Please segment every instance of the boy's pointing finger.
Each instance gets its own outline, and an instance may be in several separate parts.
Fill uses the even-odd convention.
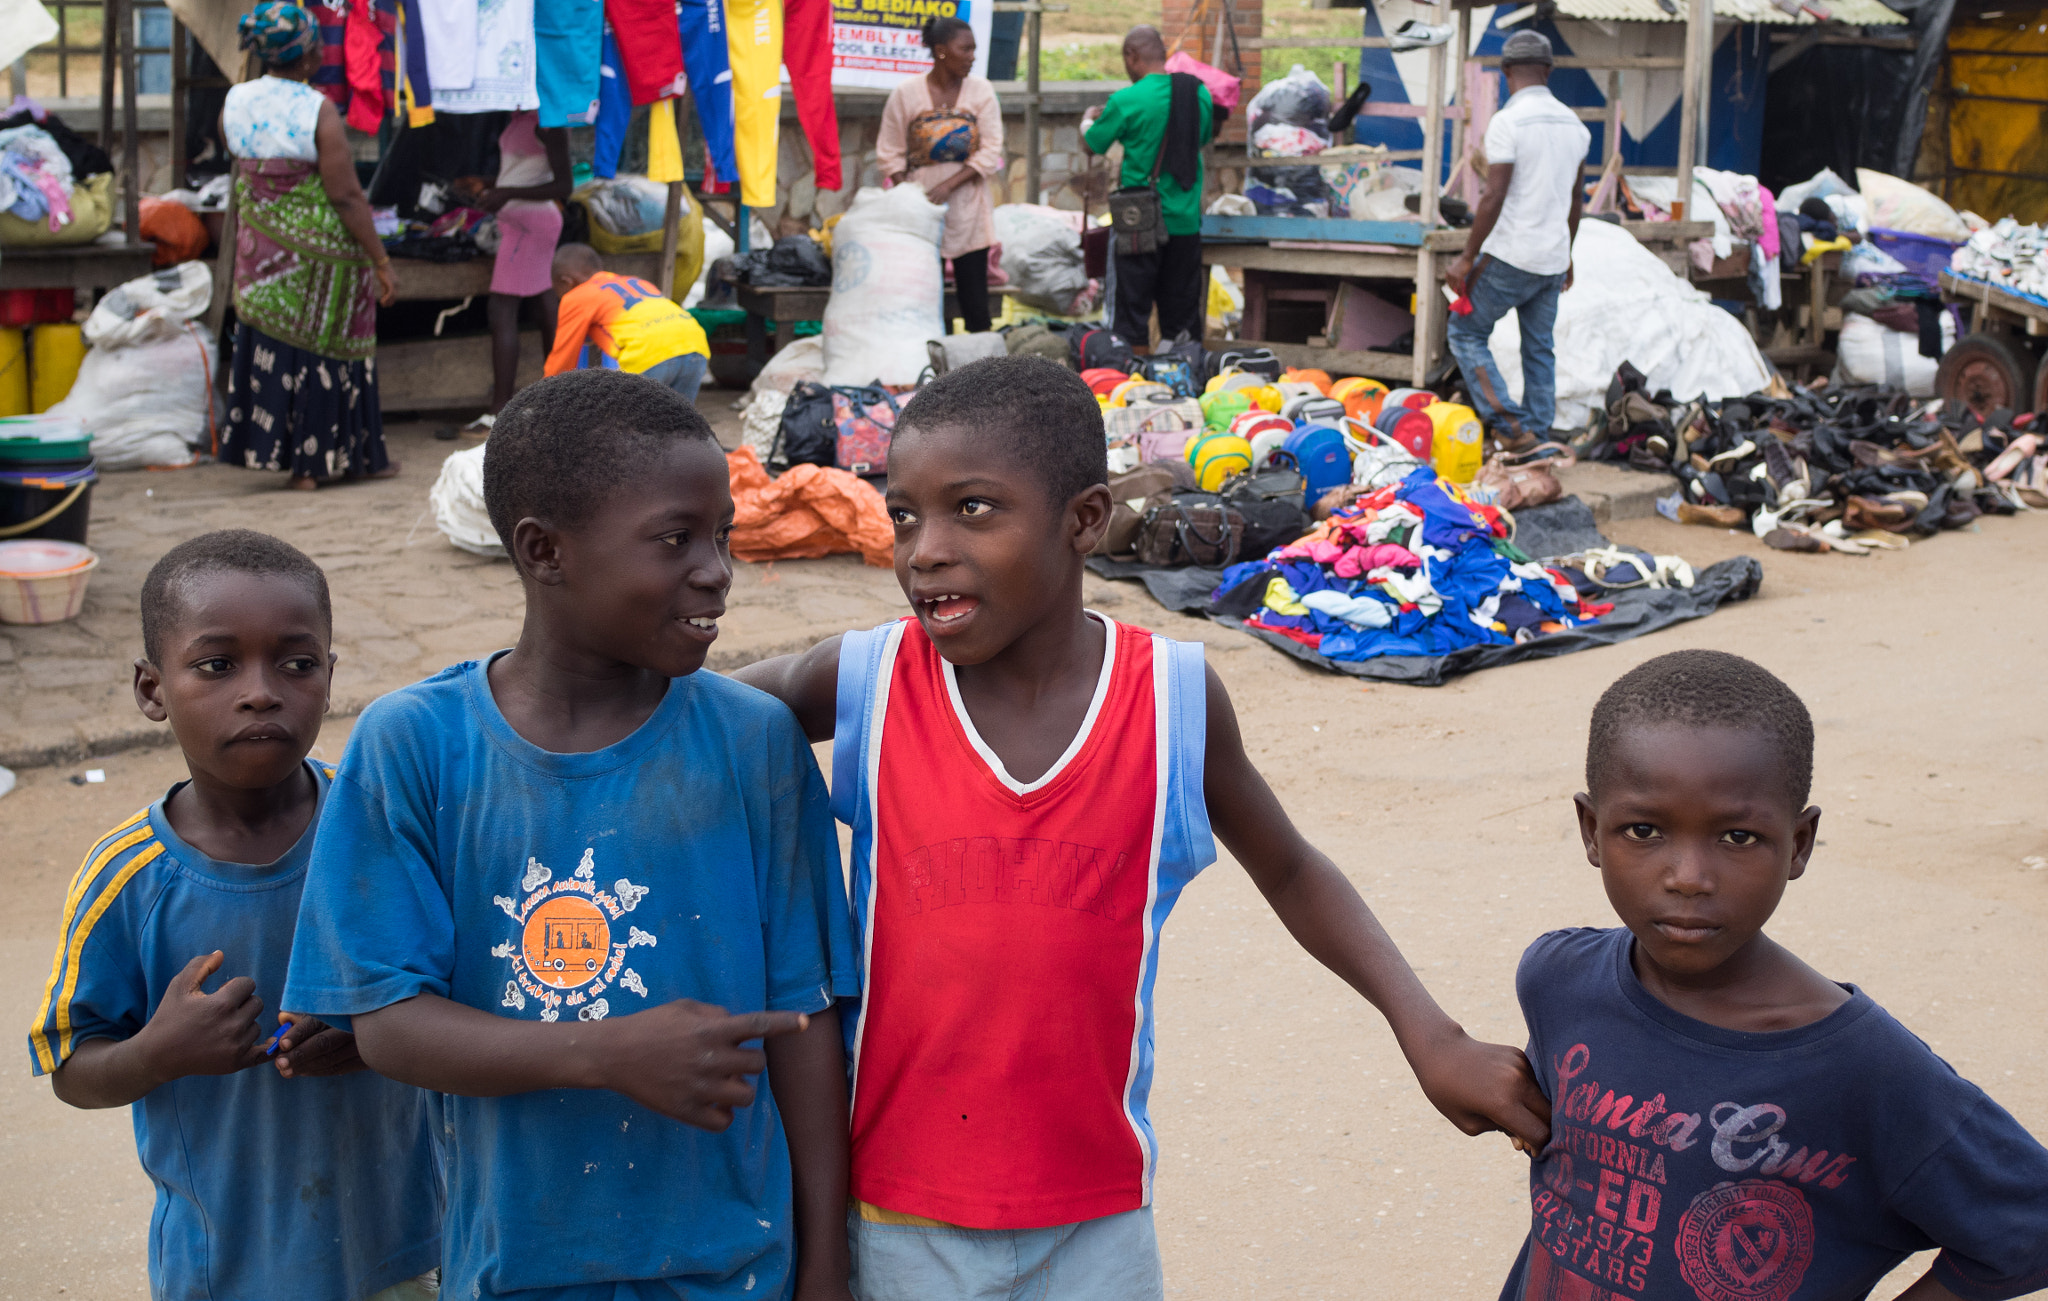
[[[802,1032],[809,1026],[809,1017],[801,1013],[768,1011],[729,1017],[720,1037],[736,1043]]]

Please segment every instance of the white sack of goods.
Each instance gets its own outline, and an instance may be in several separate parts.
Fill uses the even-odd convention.
[[[452,453],[444,460],[439,474],[429,492],[429,506],[436,525],[452,544],[462,550],[482,556],[501,558],[507,554],[488,516],[483,496],[483,465],[488,443]]]
[[[1556,362],[1556,428],[1582,430],[1604,405],[1606,390],[1621,362],[1628,361],[1644,374],[1649,392],[1667,389],[1680,400],[1732,398],[1759,391],[1769,383],[1771,372],[1743,323],[1673,273],[1663,261],[1616,224],[1590,217],[1581,221],[1573,251],[1574,285],[1561,295],[1553,336]],[[1492,353],[1512,394],[1521,398],[1520,324],[1512,311],[1502,318],[1489,339]]]
[[[74,419],[92,434],[91,451],[103,471],[185,466],[195,461],[195,448],[209,448],[222,413],[212,387],[214,337],[202,322],[159,324],[148,341],[124,346],[95,346],[87,352],[69,395],[50,409],[50,414]]]
[[[833,285],[823,319],[824,382],[829,385],[913,385],[929,362],[925,342],[943,337],[943,274],[938,250],[946,209],[930,202],[921,186],[903,185],[887,190],[863,188],[833,231]]]

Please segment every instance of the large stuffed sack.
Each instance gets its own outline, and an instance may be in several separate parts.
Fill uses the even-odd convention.
[[[183,337],[185,324],[206,313],[212,293],[212,271],[204,262],[188,261],[127,282],[105,295],[91,311],[81,333],[94,348],[121,348]]]
[[[68,397],[51,408],[50,414],[75,419],[92,434],[92,452],[103,471],[189,465],[194,459],[193,448],[208,446],[219,421],[212,381],[214,338],[202,323],[190,321],[174,325],[170,334],[154,334],[146,341],[123,347],[95,346],[87,352]]]
[[[833,231],[833,283],[823,322],[824,382],[829,385],[912,386],[928,363],[926,341],[944,337],[942,272],[939,247],[946,209],[931,203],[920,185],[900,185],[886,191],[863,188]]]
[[[994,227],[1010,297],[1029,307],[1062,315],[1072,313],[1075,301],[1089,286],[1076,214],[1040,205],[1006,204],[994,209]]]
[[[1645,377],[1648,391],[1667,389],[1682,400],[1734,398],[1766,388],[1772,373],[1743,324],[1673,273],[1664,262],[1616,224],[1601,220],[1582,221],[1573,250],[1574,285],[1561,296],[1554,334],[1556,365],[1556,426],[1566,429],[1584,429],[1595,413],[1604,411],[1607,386],[1623,361],[1631,362]],[[1511,392],[1519,399],[1522,390],[1518,320],[1512,311],[1502,318],[1490,337],[1490,350]]]
[[[30,220],[0,210],[0,246],[13,247],[69,246],[93,242],[112,228],[114,211],[113,173],[103,172],[75,184],[70,195],[71,222],[52,232],[47,220]]]
[[[1971,231],[1954,209],[1933,193],[1909,181],[1866,168],[1857,168],[1857,187],[1868,209],[1871,227],[1922,235],[1958,244],[1970,239]]]
[[[573,193],[568,202],[585,208],[589,216],[589,243],[601,255],[661,252],[663,241],[663,223],[666,213],[667,186],[643,177],[627,177],[589,181]],[[705,217],[686,184],[682,189],[675,260],[674,297],[681,299],[697,283],[706,264]]]
[[[1838,339],[1836,381],[1859,385],[1885,385],[1916,397],[1934,396],[1939,359],[1920,356],[1918,333],[1893,330],[1869,316],[1847,312]],[[1952,316],[1944,310],[1941,317],[1943,351],[1954,343],[1955,329]]]
[[[507,554],[492,524],[485,506],[483,484],[483,464],[488,447],[488,443],[451,453],[445,460],[429,494],[429,504],[436,526],[456,548],[481,556],[503,559]]]

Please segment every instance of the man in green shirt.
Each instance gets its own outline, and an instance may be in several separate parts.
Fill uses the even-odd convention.
[[[1156,304],[1161,339],[1171,340],[1183,333],[1198,342],[1204,336],[1203,287],[1200,232],[1203,177],[1201,150],[1214,136],[1220,121],[1208,89],[1190,73],[1167,74],[1165,43],[1156,27],[1141,25],[1130,30],[1122,46],[1123,61],[1133,85],[1112,95],[1097,115],[1092,111],[1083,121],[1083,142],[1090,153],[1101,154],[1120,141],[1123,147],[1120,187],[1145,187],[1163,148],[1156,184],[1168,239],[1151,254],[1112,253],[1108,296],[1110,328],[1136,348],[1149,343],[1149,317]]]

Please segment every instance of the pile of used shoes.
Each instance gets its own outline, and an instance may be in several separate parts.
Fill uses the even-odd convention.
[[[1951,256],[1951,273],[1992,284],[2009,291],[2048,302],[2048,232],[2042,225],[2022,225],[2010,216],[1992,225],[1975,231],[1965,245]]]
[[[2048,506],[2041,490],[2045,461],[2032,416],[2000,411],[1980,420],[1959,404],[1922,401],[1885,388],[1809,388],[1721,401],[1679,403],[1667,392],[1645,393],[1641,374],[1624,364],[1609,390],[1606,422],[1575,442],[1580,458],[1619,461],[1641,470],[1678,476],[1680,489],[1659,503],[1659,511],[1680,522],[1749,529],[1775,549],[1856,554],[1906,547],[1910,539],[1966,526],[1980,516]]]
[[[1404,478],[1341,508],[1306,536],[1255,561],[1230,566],[1211,596],[1213,612],[1244,618],[1247,626],[1283,635],[1335,661],[1362,661],[1381,656],[1438,656],[1473,645],[1510,645],[1593,622],[1614,607],[1583,598],[1569,575],[1534,562],[1507,539],[1512,525],[1496,507],[1474,503],[1464,491],[1428,467],[1418,467]],[[1615,586],[1659,579],[1655,561],[1643,561],[1649,573],[1614,574]]]

